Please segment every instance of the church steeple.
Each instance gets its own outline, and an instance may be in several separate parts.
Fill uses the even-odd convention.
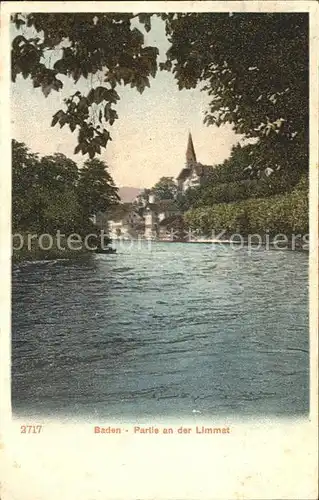
[[[188,140],[187,148],[186,153],[186,164],[189,165],[196,163],[196,156],[194,147],[191,133],[189,133]]]

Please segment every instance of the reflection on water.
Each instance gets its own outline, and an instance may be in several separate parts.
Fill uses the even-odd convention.
[[[189,417],[196,411],[204,417],[211,415],[299,415],[308,412],[308,300],[307,277],[308,255],[304,253],[260,250],[249,253],[244,249],[236,250],[219,245],[153,243],[151,250],[146,243],[138,248],[122,244],[115,255],[98,255],[90,261],[78,262],[65,261],[25,263],[13,268],[12,385],[13,410],[17,414],[29,413],[41,415],[77,415],[108,418],[171,416]]]

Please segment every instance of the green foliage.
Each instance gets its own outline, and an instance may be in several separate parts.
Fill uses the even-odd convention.
[[[205,120],[208,125],[230,123],[237,132],[258,140],[254,153],[253,169],[260,171],[270,167],[274,169],[306,171],[308,162],[308,13],[196,13],[181,13],[158,14],[166,24],[166,33],[171,44],[165,61],[160,68],[174,73],[179,89],[191,89],[198,85],[212,97]],[[109,129],[117,118],[116,105],[119,99],[117,87],[127,84],[141,93],[150,85],[150,78],[156,76],[158,48],[144,45],[144,36],[137,22],[141,22],[147,32],[151,29],[151,14],[109,13],[91,13],[61,14],[30,13],[12,15],[12,21],[22,33],[15,37],[12,43],[12,81],[16,80],[17,75],[32,79],[34,87],[41,87],[45,97],[53,90],[59,91],[63,86],[63,74],[77,83],[80,79],[98,75],[103,83],[85,95],[78,91],[65,100],[65,109],[58,110],[53,117],[52,125],[68,125],[71,131],[78,133],[78,144],[74,150],[93,158],[111,139]],[[57,53],[60,54],[51,69],[48,61]]]
[[[18,232],[33,231],[39,234],[44,233],[53,233],[57,231],[68,234],[72,233],[87,234],[96,230],[90,219],[93,214],[107,209],[118,202],[118,194],[112,178],[107,171],[107,166],[101,161],[96,159],[87,161],[82,169],[78,169],[75,162],[63,155],[57,154],[40,158],[29,151],[25,144],[12,140],[12,211],[13,231]]]
[[[285,182],[275,174],[271,176],[260,179],[255,179],[225,183],[218,183],[215,185],[210,185],[201,187],[191,188],[181,197],[179,201],[181,209],[186,210],[190,208],[195,208],[203,206],[209,206],[220,203],[228,203],[243,200],[250,198],[262,198],[285,192],[291,189],[291,184]]]
[[[168,217],[164,222],[166,230],[167,233],[175,240],[185,240],[185,235],[187,231],[187,229],[184,218],[182,215],[177,213]]]
[[[230,157],[221,164],[211,168],[208,174],[206,182],[207,185],[214,185],[217,183],[230,183],[230,182],[246,180],[251,178],[253,173],[255,172],[253,168],[254,162],[254,155],[255,145],[251,144],[244,146],[238,144],[232,148]]]
[[[45,203],[43,207],[41,215],[43,220],[42,224],[48,232],[53,233],[59,229],[68,233],[71,232],[79,232],[83,224],[83,219],[80,215],[80,203],[79,205],[77,194],[75,190],[70,190],[69,192],[65,191],[64,192],[50,191],[46,193]]]
[[[41,87],[43,94],[47,97],[52,90],[58,91],[63,88],[63,75],[69,76],[76,84],[81,79],[97,74],[103,82],[103,86],[93,87],[86,96],[78,91],[65,100],[65,109],[58,110],[53,117],[52,126],[59,124],[61,128],[67,124],[72,132],[78,131],[78,144],[75,149],[75,153],[88,154],[91,159],[105,147],[111,138],[108,128],[118,117],[113,105],[120,99],[115,88],[121,84],[128,85],[141,93],[150,85],[150,77],[156,76],[158,48],[144,45],[144,36],[141,30],[134,26],[133,18],[138,18],[147,32],[151,26],[151,15],[146,13],[137,15],[126,13],[64,13],[48,14],[42,13],[16,14],[12,16],[12,21],[18,30],[23,30],[23,35],[16,36],[12,43],[12,80],[16,81],[17,74],[32,79],[34,87]],[[51,68],[50,61],[58,52],[60,56]]]
[[[179,208],[183,211],[204,206],[208,206],[220,203],[228,203],[243,200],[250,198],[262,198],[291,191],[302,179],[306,179],[306,174],[295,169],[280,169],[276,170],[272,168],[265,172],[260,172],[254,168],[254,163],[257,145],[253,144],[244,146],[237,145],[232,150],[230,158],[210,170],[205,182],[202,186],[188,189],[185,193],[180,193],[177,197],[177,201]],[[302,186],[306,189],[308,184],[304,180]]]
[[[268,198],[260,199],[250,199],[234,203],[229,203],[217,204],[211,207],[204,207],[190,210],[184,214],[185,222],[193,229],[200,230],[203,234],[210,235],[213,230],[217,232],[226,231],[226,235],[230,235],[237,232],[243,235],[252,234],[256,233],[261,235],[266,233],[266,231],[273,235],[281,233],[288,235],[300,233],[307,234],[308,230],[308,194],[306,190],[296,189],[289,194],[273,196]]]
[[[265,166],[290,168],[295,165],[300,169],[306,169],[308,152],[308,13],[177,13],[161,15],[166,22],[166,30],[171,46],[167,53],[167,61],[161,67],[173,72],[180,89],[189,89],[204,84],[203,88],[212,98],[205,120],[207,124],[221,125],[226,122],[232,124],[236,132],[259,139],[259,151],[260,166]]]
[[[25,144],[13,140],[12,143],[12,221],[13,227],[25,227],[27,222],[33,215],[33,199],[27,194],[31,193],[35,184],[35,175],[39,160],[37,155],[31,153]]]
[[[78,169],[76,164],[64,155],[58,154],[41,158],[31,153],[25,144],[12,140],[12,212],[13,228],[21,230],[34,230],[40,232],[52,231],[58,229],[63,231],[74,229],[80,225],[79,217],[80,207],[78,203],[76,191],[78,176]]]
[[[295,191],[300,191],[308,190],[309,188],[309,181],[308,176],[307,174],[303,174],[300,178],[298,182],[295,186]]]
[[[151,190],[149,188],[145,188],[136,198],[133,202],[133,204],[134,208],[142,213],[143,209],[143,208],[147,203],[149,199],[149,195],[151,194]]]
[[[114,182],[111,176],[107,171],[107,165],[102,161],[98,159],[94,159],[90,160],[87,160],[80,171],[80,175],[77,190],[79,202],[82,208],[83,213],[86,217],[90,217],[100,211],[105,212],[112,206],[118,203],[119,199],[118,192],[118,188],[115,187]]]
[[[37,181],[42,186],[54,191],[67,191],[76,187],[79,175],[78,169],[76,163],[63,154],[57,153],[50,156],[44,156],[38,164],[36,175]]]
[[[29,248],[27,243],[30,232],[24,233],[19,232],[25,243],[20,250],[14,248],[17,245],[21,242],[13,238],[13,248],[12,260],[14,264],[27,260],[29,261],[38,260],[69,259],[76,259],[83,260],[89,258],[90,256],[84,246],[80,246],[76,251],[72,248],[68,248],[67,241],[67,237],[63,235],[58,239],[53,236],[52,239],[52,248],[48,249],[48,250],[41,248],[37,240],[33,240]]]
[[[161,177],[160,179],[154,186],[151,190],[151,193],[155,195],[158,200],[174,200],[177,192],[177,186],[173,178],[171,177]]]

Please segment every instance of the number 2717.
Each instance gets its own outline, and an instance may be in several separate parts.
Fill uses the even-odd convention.
[[[20,433],[29,433],[27,434],[34,433],[40,433],[42,429],[42,425],[21,425],[20,429]]]

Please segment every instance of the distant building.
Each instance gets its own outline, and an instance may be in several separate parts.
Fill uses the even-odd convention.
[[[180,191],[185,192],[188,188],[200,186],[204,183],[206,178],[209,171],[212,167],[203,165],[197,161],[191,133],[189,133],[188,142],[186,152],[186,163],[184,168],[182,169],[177,177],[177,181],[178,187]]]
[[[108,228],[110,239],[131,239],[144,238],[148,240],[161,239],[167,238],[167,234],[175,231],[178,234],[183,232],[183,217],[176,207],[176,200],[158,200],[152,192],[143,197],[137,196],[132,203],[121,203],[117,206],[108,214],[98,214],[95,218],[95,223],[103,229]],[[211,167],[203,165],[197,161],[196,155],[191,134],[189,134],[186,152],[186,164],[177,177],[177,184],[180,192],[184,192],[193,187],[199,186],[203,184]]]
[[[104,212],[99,211],[98,213],[94,215],[91,219],[94,224],[101,230],[107,231],[108,229],[108,221],[107,214]]]
[[[134,239],[144,232],[144,218],[129,204],[121,204],[115,208],[111,214],[109,214],[108,225],[109,236],[112,240],[121,239]]]
[[[145,230],[144,235],[145,239],[156,239],[163,236],[166,231],[166,221],[176,214],[177,210],[175,205],[174,200],[157,200],[154,195],[150,195],[149,200],[143,210],[143,213],[145,221]]]
[[[150,239],[152,240],[157,238],[158,236],[158,220],[157,207],[155,203],[150,203],[150,202],[146,204],[146,205],[143,212],[145,225],[144,235],[145,239]]]
[[[158,219],[159,223],[161,223],[170,217],[176,214],[177,210],[175,205],[174,200],[162,200],[157,203],[158,209]]]
[[[145,225],[144,238],[149,239],[164,238],[168,230],[175,226],[182,227],[181,216],[176,208],[175,200],[157,200],[153,194],[150,194],[148,200],[144,205],[142,213],[145,221]],[[188,188],[200,186],[205,182],[207,175],[212,167],[203,165],[197,161],[195,150],[191,134],[189,134],[186,152],[186,162],[185,166],[180,172],[177,178],[177,184],[180,191],[185,192]]]

